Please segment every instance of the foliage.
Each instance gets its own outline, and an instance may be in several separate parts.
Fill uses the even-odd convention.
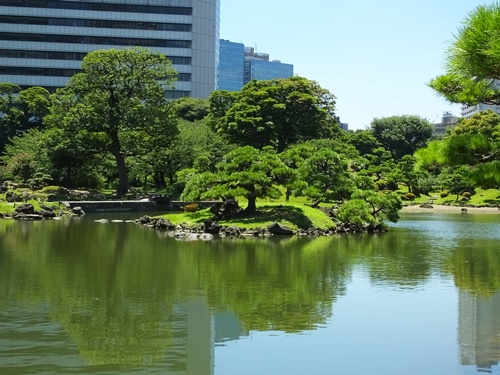
[[[356,131],[347,133],[346,141],[354,146],[362,156],[366,156],[368,154],[373,154],[375,149],[383,148],[383,146],[373,134],[371,130],[358,130]]]
[[[177,115],[180,119],[186,120],[192,122],[196,121],[201,120],[207,116],[209,112],[209,103],[207,99],[186,97],[175,100],[174,105],[175,110]]]
[[[269,147],[260,151],[250,146],[244,146],[236,149],[226,154],[223,160],[218,164],[216,173],[207,172],[200,174],[196,174],[187,182],[185,190],[181,198],[185,200],[196,200],[200,198],[232,198],[243,196],[249,201],[245,212],[250,215],[256,211],[256,198],[278,198],[282,192],[275,186],[276,182],[292,177],[293,173],[279,158],[277,154]]]
[[[82,72],[73,76],[65,87],[58,90],[53,98],[50,115],[45,118],[49,126],[62,128],[68,137],[72,137],[76,134],[83,134],[92,139],[91,145],[98,154],[110,153],[114,158],[119,182],[116,193],[124,194],[128,191],[129,185],[126,158],[132,155],[145,154],[151,150],[166,147],[177,132],[175,114],[171,104],[166,100],[165,89],[172,86],[176,73],[169,60],[162,54],[139,48],[129,48],[121,50],[114,49],[93,51],[87,55],[82,64]]]
[[[384,220],[389,220],[395,222],[400,218],[398,212],[402,207],[401,200],[397,194],[393,192],[384,193],[367,190],[357,190],[352,195],[351,199],[342,204],[338,210],[336,216],[342,221],[360,225],[371,224],[382,224]]]
[[[51,176],[45,173],[41,172],[35,172],[32,176],[32,177],[27,180],[27,182],[32,190],[40,189],[44,187],[47,183],[48,182],[52,180]]]
[[[500,117],[491,111],[485,111],[474,115],[470,118],[461,120],[459,124],[442,139],[430,142],[428,146],[418,151],[416,155],[419,167],[440,173],[445,166],[469,166],[469,177],[474,184],[484,187],[500,187]]]
[[[184,206],[183,207],[183,211],[188,212],[196,212],[200,210],[200,208],[198,204],[194,203],[191,203]]]
[[[418,149],[425,146],[432,136],[433,132],[433,126],[429,121],[414,115],[403,115],[374,119],[371,124],[370,128],[375,138],[382,144],[384,148],[390,151],[396,161],[400,160],[404,155],[412,155]]]
[[[353,188],[354,184],[349,172],[349,165],[348,160],[336,152],[329,149],[322,148],[315,151],[301,165],[298,170],[298,178],[302,183],[295,191],[295,195],[303,195],[313,200],[312,206],[316,207],[322,202],[330,202],[338,200],[342,200],[349,197],[350,193]]]
[[[230,142],[243,146],[248,145],[260,149],[268,145],[274,147],[279,153],[290,145],[313,139],[330,137],[340,130],[334,116],[335,97],[316,83],[301,77],[256,81],[252,81],[245,85],[240,92],[231,94],[226,92],[212,95],[210,99],[213,123],[216,130],[226,136]]]
[[[468,168],[466,166],[462,166],[458,168],[449,168],[444,171],[440,176],[441,186],[447,190],[451,193],[456,195],[456,201],[458,201],[460,195],[465,191],[472,191],[474,187],[471,182]]]
[[[496,82],[500,77],[500,58],[498,42],[500,35],[500,24],[498,20],[500,16],[500,4],[496,2],[491,4],[479,6],[466,17],[446,54],[446,73],[433,79],[429,84],[436,92],[451,102],[475,105],[479,103],[494,104],[500,104],[500,91]]]
[[[49,94],[47,90],[40,87],[31,87],[25,90],[21,90],[19,86],[11,83],[0,83],[0,154],[3,154],[6,145],[10,139],[16,136],[20,136],[29,129],[36,128],[41,128],[42,117],[46,115],[49,102]]]
[[[6,155],[3,159],[5,166],[5,172],[6,178],[21,182],[26,182],[37,172],[52,173],[52,167],[49,155],[50,149],[45,148],[46,136],[43,132],[36,129],[28,130],[23,136],[17,136],[12,139],[11,144],[6,146]]]

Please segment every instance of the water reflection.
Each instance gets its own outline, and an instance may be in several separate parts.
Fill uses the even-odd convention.
[[[497,365],[500,360],[500,291],[487,298],[472,294],[466,291],[459,292],[459,309],[458,332],[459,348],[460,360],[462,365],[475,365],[483,372],[493,372],[493,368]]]
[[[420,217],[403,221],[387,234],[310,238],[280,238],[181,242],[148,229],[128,223],[95,224],[91,218],[45,222],[26,222],[0,221],[0,361],[12,374],[25,373],[32,367],[39,373],[66,373],[75,368],[85,368],[85,373],[153,371],[188,374],[214,374],[214,347],[248,335],[253,331],[312,332],[335,320],[335,303],[348,293],[353,276],[365,272],[373,290],[400,293],[411,293],[428,287],[442,278],[451,277],[460,290],[459,311],[459,338],[461,363],[487,369],[499,361],[500,315],[500,253],[497,248],[500,233],[491,231],[492,221],[478,222],[478,232],[488,227],[485,238],[468,240],[460,228],[463,218],[433,225],[432,220]],[[454,229],[442,240],[444,227]],[[66,357],[63,362],[52,359]]]

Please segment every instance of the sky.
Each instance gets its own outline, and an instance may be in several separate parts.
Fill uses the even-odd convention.
[[[455,116],[460,116],[460,107],[439,97],[427,84],[432,78],[445,73],[445,53],[468,14],[480,5],[491,4],[494,0],[477,1],[473,0],[356,0],[345,1],[333,0],[316,0],[310,3],[296,0],[255,0],[244,2],[233,0],[221,0],[220,38],[254,47],[259,52],[268,53],[271,59],[294,65],[294,74],[316,81],[336,96],[336,114],[353,130],[367,128],[373,119],[398,115],[417,115],[434,123],[440,121],[444,111],[451,111]]]

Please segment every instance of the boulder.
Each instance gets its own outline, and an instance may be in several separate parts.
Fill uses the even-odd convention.
[[[27,204],[22,204],[14,210],[18,213],[31,215],[30,214],[35,214],[34,206],[31,204],[29,204],[25,203]]]
[[[274,222],[267,227],[267,230],[273,235],[292,235],[294,234],[293,230],[288,227],[284,225],[282,225],[276,222]]]
[[[71,210],[74,215],[84,215],[85,213],[81,207],[77,206],[78,207],[73,207]]]
[[[214,234],[218,234],[221,228],[217,221],[208,220],[204,222],[204,226],[203,231],[205,233]]]

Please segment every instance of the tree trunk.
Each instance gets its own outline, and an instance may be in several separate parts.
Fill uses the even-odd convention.
[[[118,196],[122,196],[128,193],[129,184],[128,177],[128,173],[125,162],[125,159],[122,153],[120,142],[118,138],[118,134],[115,132],[111,132],[109,135],[112,141],[111,146],[111,152],[115,158],[118,171],[118,176],[119,180],[118,187],[116,192]]]
[[[310,206],[313,208],[317,208],[322,201],[321,200],[317,200]]]
[[[114,154],[114,155],[116,162],[118,171],[118,175],[119,181],[116,193],[117,193],[118,196],[122,196],[128,193],[129,184],[128,181],[128,174],[125,163],[125,160],[121,152],[119,152]]]
[[[248,197],[248,204],[245,210],[245,214],[250,215],[255,213],[256,211],[256,197],[252,195]]]

